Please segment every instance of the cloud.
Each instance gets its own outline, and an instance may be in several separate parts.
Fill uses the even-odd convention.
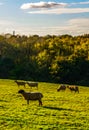
[[[78,13],[82,13],[89,12],[89,8],[58,8],[60,9],[56,8],[58,9],[52,9],[40,10],[34,11],[30,11],[27,13],[34,14],[65,14]]]
[[[89,1],[85,1],[87,2],[83,2],[71,3],[71,5],[78,5],[78,4],[82,5],[89,4]]]
[[[12,21],[4,19],[2,20],[0,20],[0,33],[12,33],[13,31],[13,29],[14,31],[16,27],[18,29],[17,23],[14,21]]]
[[[78,4],[89,4],[89,1],[85,2],[81,2]]]
[[[76,18],[78,19],[73,19],[69,20],[69,24],[73,25],[76,24],[80,26],[80,25],[83,26],[83,25],[86,26],[88,25],[89,27],[89,18]],[[86,25],[86,23],[87,23],[87,24]]]
[[[6,20],[0,20],[0,26],[3,26],[12,25],[14,24],[10,21]]]
[[[71,19],[69,22],[69,26],[72,27],[72,31],[73,29],[76,33],[81,34],[85,32],[85,33],[89,33],[89,28],[88,30],[89,24],[89,18],[80,18],[76,19]]]
[[[67,22],[65,26],[58,27],[54,27],[55,31],[55,33],[61,32],[59,33],[64,34],[77,35],[81,35],[85,33],[89,33],[89,27],[88,29],[89,25],[89,18],[75,18],[77,19],[72,19],[68,21]]]
[[[3,3],[0,3],[0,5],[3,5]]]
[[[60,26],[60,24],[56,26],[54,26],[50,24],[50,26],[45,24],[43,25],[45,26],[40,26],[36,25],[36,26],[29,25],[29,27],[24,23],[19,23],[14,21],[4,20],[0,20],[0,24],[1,30],[0,28],[0,33],[13,33],[13,30],[15,30],[16,34],[25,35],[33,35],[35,34],[40,35],[40,36],[49,34],[50,35],[60,35],[64,34],[75,35],[81,35],[85,33],[87,33],[88,35],[89,31],[89,18],[77,18],[73,19],[67,20],[66,21],[63,25],[61,24]]]
[[[64,3],[60,3],[54,2],[41,2],[43,1],[36,3],[26,3],[20,6],[22,7],[19,8],[23,9],[27,9],[38,8],[49,8],[60,7],[64,7],[68,4]]]
[[[37,9],[47,8],[45,9],[50,8],[56,8],[69,6],[76,5],[82,5],[89,4],[89,1],[83,2],[69,3],[65,3],[51,2],[45,2],[41,1],[37,3],[26,3],[22,4],[20,8],[24,10],[29,9],[36,9],[39,8]]]
[[[84,13],[89,12],[89,8],[83,8],[85,7],[82,8],[77,8],[79,7],[75,8],[71,7],[74,5],[83,4],[89,4],[89,1],[85,2],[70,3],[66,4],[68,3],[64,3],[52,2],[41,2],[43,1],[36,3],[25,3],[21,5],[23,6],[19,7],[24,10],[29,9],[31,9],[26,13],[35,14],[64,14],[79,13]]]
[[[17,31],[18,29],[20,30],[19,33],[34,35],[34,34],[41,35],[48,35],[46,34],[53,35],[60,35],[64,34],[75,35],[81,35],[85,33],[89,33],[89,18],[75,18],[77,19],[72,19],[68,21],[67,20],[65,25],[53,26],[49,25],[51,26],[45,26],[45,24],[42,28],[42,26],[40,27],[36,26],[28,28],[28,26],[26,27],[27,26],[23,27],[25,26],[21,26],[19,27],[18,25]]]
[[[89,18],[83,19],[85,18],[80,18],[76,19],[72,19],[66,22],[66,25],[60,26],[54,26],[46,27],[42,27],[39,29],[38,27],[39,32],[38,30],[39,35],[43,35],[41,34],[45,35],[47,34],[54,35],[61,35],[65,34],[74,35],[81,35],[85,33],[89,33],[89,27],[88,29],[89,25]],[[39,33],[42,32],[42,34]],[[35,31],[36,33],[36,30]]]

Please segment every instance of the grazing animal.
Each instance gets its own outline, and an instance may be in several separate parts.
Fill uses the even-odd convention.
[[[26,82],[22,81],[19,81],[15,80],[15,81],[19,88],[19,86],[24,86],[25,87]]]
[[[66,86],[65,85],[61,85],[57,90],[58,91],[62,90],[65,91],[66,90]]]
[[[39,102],[39,107],[41,105],[42,107],[42,102],[41,98],[43,97],[43,94],[39,92],[26,92],[23,90],[19,90],[18,93],[22,94],[25,99],[26,101],[27,99],[27,104],[29,104],[29,100],[38,100]]]
[[[67,86],[67,88],[69,88],[71,92],[74,91],[79,93],[79,87],[77,86]]]
[[[28,85],[32,88],[32,87],[36,87],[38,90],[38,82],[27,82]]]

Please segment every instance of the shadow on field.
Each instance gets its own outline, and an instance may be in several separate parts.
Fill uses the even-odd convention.
[[[73,111],[72,109],[61,108],[49,106],[43,106],[43,108],[45,108],[53,110],[62,110]]]
[[[0,102],[9,102],[5,100],[4,100],[0,100]]]
[[[0,108],[6,108],[4,106],[0,106]]]

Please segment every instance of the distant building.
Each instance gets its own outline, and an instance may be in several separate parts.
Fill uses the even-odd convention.
[[[7,38],[10,38],[12,35],[9,33],[5,34],[6,39]]]
[[[13,31],[13,35],[15,35],[15,31]]]

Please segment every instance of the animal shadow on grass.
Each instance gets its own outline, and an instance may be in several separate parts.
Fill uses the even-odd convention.
[[[75,111],[71,109],[61,108],[50,106],[43,106],[43,108],[46,108],[52,110],[56,110],[60,111],[64,110],[71,111]]]
[[[5,107],[0,105],[0,109],[5,108]]]
[[[9,102],[6,100],[0,100],[0,102]]]

